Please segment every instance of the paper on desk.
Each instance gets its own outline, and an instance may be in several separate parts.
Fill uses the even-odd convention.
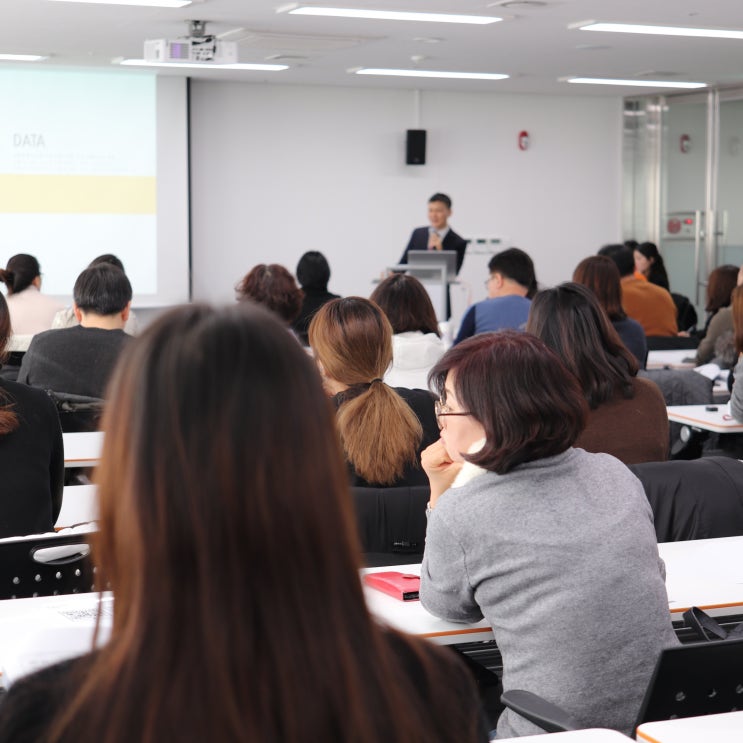
[[[694,368],[694,371],[711,380],[716,380],[721,374],[721,369],[719,365],[712,363],[708,363]]]
[[[0,622],[0,664],[2,668],[2,686],[8,688],[19,678],[46,666],[89,652],[93,647],[93,635],[98,607],[97,594],[91,594],[91,601],[83,603],[77,601],[27,612]],[[110,635],[113,612],[113,599],[103,599],[101,609],[101,621],[97,645],[105,644]]]

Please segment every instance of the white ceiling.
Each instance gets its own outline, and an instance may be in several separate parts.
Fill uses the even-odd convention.
[[[483,26],[323,18],[282,14],[275,12],[286,0],[206,0],[178,10],[26,0],[1,0],[0,53],[38,53],[52,55],[48,61],[34,65],[109,66],[116,57],[141,57],[144,39],[185,36],[186,19],[208,20],[207,32],[218,34],[240,28],[240,62],[262,62],[278,54],[291,69],[278,73],[189,71],[191,77],[243,80],[281,84],[314,84],[371,87],[564,94],[623,95],[651,91],[647,89],[568,85],[557,78],[571,76],[689,80],[722,85],[743,83],[743,41],[675,38],[589,32],[568,29],[575,22],[591,20],[743,29],[743,0],[547,0],[542,4],[518,2],[507,3],[472,0],[327,0],[320,4],[348,7],[498,15],[506,17],[504,22]],[[349,67],[416,67],[411,58],[421,56],[418,67],[427,69],[507,73],[513,77],[503,81],[462,81],[364,77],[348,74]]]

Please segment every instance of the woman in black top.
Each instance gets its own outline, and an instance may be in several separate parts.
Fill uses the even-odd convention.
[[[392,327],[380,307],[370,300],[357,296],[330,301],[318,311],[309,327],[309,340],[324,379],[326,391],[330,394],[337,409],[337,424],[351,473],[351,483],[356,486],[385,487],[427,485],[428,479],[420,465],[420,452],[439,438],[439,432],[434,410],[434,398],[427,390],[392,388],[383,383],[383,378],[392,361]]]
[[[0,538],[51,531],[61,509],[64,474],[64,464],[62,434],[56,407],[44,391],[0,378],[0,471],[3,475],[0,490]],[[0,355],[2,355],[12,332],[7,304],[0,294]]]

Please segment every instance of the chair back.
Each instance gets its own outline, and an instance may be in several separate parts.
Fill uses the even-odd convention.
[[[58,392],[51,390],[46,390],[47,394],[52,400],[57,408],[63,433],[89,432],[98,430],[99,422],[103,412],[105,400],[98,398]]]
[[[723,713],[740,709],[743,705],[743,640],[737,640],[683,645],[665,649],[659,657],[638,717],[637,726],[646,722]]]
[[[379,488],[356,487],[352,488],[358,530],[366,563],[370,567],[401,564],[421,563],[425,543],[426,525],[426,507],[430,497],[429,486],[413,486],[411,487]]]
[[[665,542],[736,536],[743,534],[743,462],[725,457],[706,457],[701,459],[636,464],[628,467],[641,481],[654,514],[654,524],[658,541]]]
[[[9,538],[0,540],[0,600],[90,592],[94,590],[94,569],[89,558],[90,549],[87,538],[88,532],[69,534],[48,534]]]

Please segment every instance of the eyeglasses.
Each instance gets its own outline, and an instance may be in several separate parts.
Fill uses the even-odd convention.
[[[468,416],[472,414],[469,412],[452,412],[447,405],[440,400],[436,400],[434,405],[437,422],[440,429],[442,428],[441,418],[447,416]]]

